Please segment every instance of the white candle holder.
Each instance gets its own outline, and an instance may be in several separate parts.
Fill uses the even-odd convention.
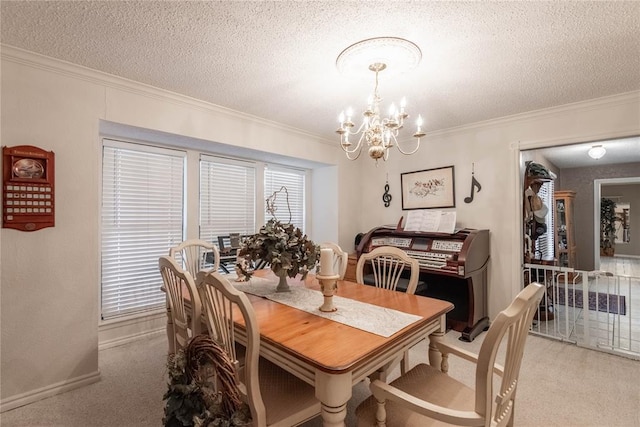
[[[341,277],[338,275],[317,275],[317,280],[318,278],[320,284],[324,299],[324,303],[319,307],[319,310],[325,312],[333,312],[337,310],[333,303],[333,296],[337,289],[337,280]]]

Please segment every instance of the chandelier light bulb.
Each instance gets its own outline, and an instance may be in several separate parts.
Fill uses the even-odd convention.
[[[351,121],[351,119],[353,115],[353,110],[350,106],[346,111],[346,113],[347,121]]]

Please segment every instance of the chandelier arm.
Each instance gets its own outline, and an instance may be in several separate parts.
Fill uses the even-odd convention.
[[[420,138],[417,139],[417,144],[414,150],[410,151],[403,151],[398,142],[396,140],[396,147],[402,154],[407,155],[411,155],[417,152],[420,146]]]
[[[353,160],[357,159],[358,158],[363,147],[363,145],[364,133],[362,133],[357,143],[353,149],[351,150],[341,144],[341,147],[345,153],[350,154],[354,154],[352,153],[358,152],[358,154]],[[346,133],[347,136],[351,135],[355,135],[360,134],[365,125],[364,123],[363,123],[356,132],[350,132],[348,129]]]
[[[360,144],[356,154],[355,157],[351,157],[350,154],[356,153],[356,150],[352,151],[345,151],[347,159],[352,161],[357,160],[360,156],[362,152],[362,144]]]
[[[362,131],[365,127],[367,123],[366,121],[362,121],[364,122],[359,126],[358,130],[354,132],[351,132],[348,134],[352,135],[356,135],[362,132]]]
[[[355,147],[351,150],[350,150],[341,144],[341,147],[345,153],[350,154],[352,154],[358,151],[361,151],[362,149],[362,145],[363,144],[359,143],[355,145]]]
[[[359,139],[355,146],[353,150],[349,150],[343,146],[341,145],[346,154],[348,159],[351,160],[355,160],[359,158],[362,152],[364,145],[363,141],[364,137],[364,133]],[[349,156],[355,153],[357,153],[355,157],[351,158],[353,157]]]

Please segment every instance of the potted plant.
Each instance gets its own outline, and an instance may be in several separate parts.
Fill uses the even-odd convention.
[[[319,259],[320,248],[297,228],[291,224],[284,224],[273,217],[255,234],[246,239],[238,254],[242,258],[255,262],[259,260],[268,263],[271,269],[280,279],[277,291],[288,291],[289,288],[285,277],[293,278],[300,273],[303,280],[316,265]],[[241,262],[237,264],[241,272],[248,279],[251,275],[251,271],[244,268]]]
[[[613,256],[615,249],[615,225],[616,215],[615,210],[616,204],[613,200],[606,198],[601,198],[601,202],[600,207],[601,207],[600,218],[600,254],[604,256]]]
[[[285,277],[293,278],[300,274],[305,279],[310,270],[314,269],[320,258],[320,247],[312,241],[297,227],[291,224],[291,212],[287,189],[284,185],[279,190],[274,192],[266,201],[266,211],[273,216],[257,233],[246,238],[238,253],[238,261],[236,265],[238,276],[242,275],[248,280],[251,276],[251,271],[247,266],[250,261],[255,262],[268,263],[272,271],[280,278],[276,291],[285,292],[290,290]],[[275,215],[278,208],[276,200],[280,193],[284,193],[286,205],[289,215],[289,223],[281,223]]]

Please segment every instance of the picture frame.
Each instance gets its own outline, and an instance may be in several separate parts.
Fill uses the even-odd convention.
[[[455,193],[454,166],[452,166],[409,172],[401,173],[402,205],[402,210],[444,208],[450,208],[455,207]]]

